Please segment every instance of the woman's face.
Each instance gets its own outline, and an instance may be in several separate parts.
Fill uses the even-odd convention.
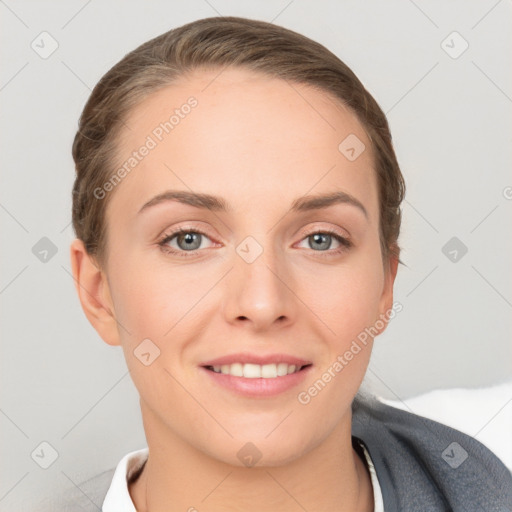
[[[127,118],[118,153],[119,168],[126,164],[121,182],[113,185],[107,213],[108,258],[105,270],[108,281],[110,308],[118,324],[115,336],[98,329],[108,343],[122,345],[131,376],[139,392],[147,436],[179,439],[223,462],[242,466],[239,450],[250,441],[262,455],[259,464],[276,465],[290,461],[320,445],[341,423],[350,424],[349,408],[364,376],[371,352],[372,338],[354,348],[353,341],[391,308],[394,271],[386,274],[380,254],[378,192],[370,142],[357,118],[325,94],[304,86],[234,69],[198,72],[146,98]],[[277,354],[301,359],[311,365],[292,377],[253,379],[217,374],[203,366],[209,361],[236,354],[277,359]],[[312,198],[337,193],[353,198],[356,202],[309,203]],[[164,198],[172,192],[182,192],[182,200]],[[230,380],[241,386],[235,389],[222,385]],[[207,200],[193,199],[198,194],[210,196]],[[172,236],[179,229],[191,233]],[[287,381],[280,391],[274,384]],[[307,391],[317,383],[316,391]]]

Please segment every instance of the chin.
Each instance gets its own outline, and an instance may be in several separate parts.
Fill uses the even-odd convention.
[[[221,450],[217,450],[213,453],[208,450],[208,453],[211,457],[233,466],[251,468],[278,467],[288,465],[312,449],[322,441],[314,443],[312,439],[296,438],[292,435],[283,435],[272,438],[273,434],[267,437],[267,433],[263,434],[261,432],[256,436],[249,435],[245,436],[237,435],[237,439],[230,441],[229,445],[223,446]],[[216,448],[221,448],[218,443]]]

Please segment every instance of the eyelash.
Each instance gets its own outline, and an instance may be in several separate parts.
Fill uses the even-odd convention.
[[[166,235],[157,243],[163,252],[185,258],[196,256],[199,249],[192,251],[177,251],[171,248],[167,245],[176,235],[180,234],[197,233],[209,238],[208,234],[199,229],[194,228],[188,229],[180,228]],[[353,244],[350,240],[340,235],[337,231],[329,229],[325,229],[323,230],[317,230],[305,235],[302,240],[316,234],[323,234],[332,236],[340,243],[340,247],[338,249],[323,251],[317,251],[321,257],[331,257],[342,253],[352,248]]]

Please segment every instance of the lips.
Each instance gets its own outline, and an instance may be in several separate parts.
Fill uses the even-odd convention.
[[[212,383],[222,389],[226,390],[231,393],[249,398],[262,399],[274,397],[298,387],[310,376],[313,369],[312,363],[304,366],[300,370],[281,376],[256,378],[256,375],[242,376],[222,373],[218,373],[211,368],[213,367],[208,365],[199,368],[201,374],[205,376],[208,380],[208,384]],[[245,363],[244,369],[249,365],[258,363]],[[288,360],[297,360],[297,358],[290,358],[287,355]],[[242,366],[233,362],[232,366]],[[212,391],[208,386],[208,394]],[[219,360],[213,360],[210,362],[215,362]],[[304,361],[299,358],[299,362]],[[262,369],[266,366],[262,364]]]
[[[270,398],[295,388],[310,375],[313,367],[311,361],[288,354],[279,353],[271,354],[253,354],[246,352],[242,352],[225,356],[200,363],[201,372],[212,382],[224,389],[241,396],[256,398]],[[283,373],[283,367],[287,368],[286,374]],[[288,373],[291,368],[293,372]],[[225,370],[230,367],[228,372]]]

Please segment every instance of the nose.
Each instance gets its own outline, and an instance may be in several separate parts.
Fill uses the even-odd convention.
[[[233,266],[225,281],[224,306],[224,312],[226,319],[229,323],[244,323],[254,331],[261,331],[272,328],[273,324],[283,327],[292,323],[296,314],[297,299],[293,292],[293,279],[288,269],[283,254],[279,254],[271,249],[269,243],[266,247],[250,237],[239,245],[233,255]]]

